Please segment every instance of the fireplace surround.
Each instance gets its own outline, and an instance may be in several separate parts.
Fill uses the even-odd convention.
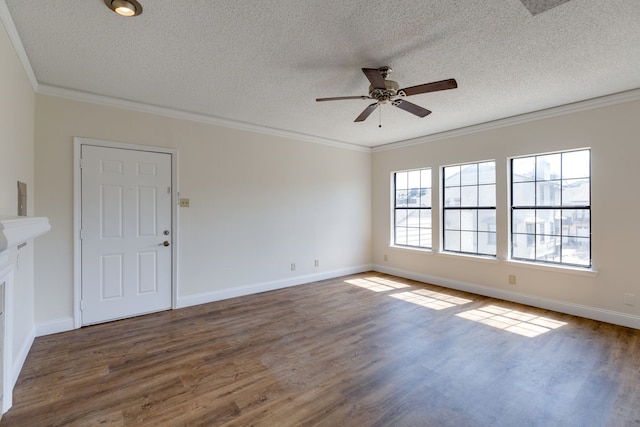
[[[13,315],[15,309],[13,295],[14,287],[22,285],[15,281],[15,271],[19,268],[20,250],[26,245],[30,244],[33,239],[49,231],[50,227],[48,217],[4,216],[0,215],[0,342],[0,366],[1,398],[2,414],[9,410],[12,404],[12,394],[17,374],[21,368],[24,360],[14,360],[13,351],[14,320]]]

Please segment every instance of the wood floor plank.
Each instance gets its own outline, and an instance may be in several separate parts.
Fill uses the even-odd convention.
[[[36,339],[15,387],[13,408],[0,420],[0,426],[374,426],[640,426],[640,331],[385,275],[369,272],[280,290],[108,323]]]

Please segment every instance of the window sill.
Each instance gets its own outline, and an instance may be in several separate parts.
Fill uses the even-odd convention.
[[[579,275],[587,277],[598,277],[599,271],[592,268],[583,268],[571,266],[555,265],[546,264],[522,261],[519,260],[506,259],[500,261],[507,264],[521,266],[527,268],[550,271],[560,273]]]
[[[424,248],[411,246],[407,246],[395,245],[392,244],[388,246],[392,249],[396,249],[409,251],[414,252],[433,253],[433,250],[430,248]]]
[[[449,252],[442,251],[437,253],[437,255],[442,257],[451,258],[463,259],[472,261],[476,262],[480,262],[496,264],[500,262],[497,258],[490,256],[476,255],[472,254]]]

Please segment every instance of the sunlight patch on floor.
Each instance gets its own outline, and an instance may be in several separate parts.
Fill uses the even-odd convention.
[[[510,332],[529,337],[534,337],[566,325],[567,323],[532,314],[500,307],[494,305],[491,305],[478,309],[471,310],[456,314],[456,316],[481,323],[490,326]]]
[[[367,278],[363,278],[346,280],[345,282],[363,288],[376,292],[383,292],[392,290],[396,289],[409,288],[412,286],[400,282],[391,280],[378,277],[369,277]]]
[[[462,298],[439,292],[432,291],[425,289],[419,289],[419,290],[397,293],[389,296],[395,298],[435,310],[440,310],[472,302],[472,300]]]

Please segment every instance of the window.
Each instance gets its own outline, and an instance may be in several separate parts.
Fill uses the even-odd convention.
[[[394,208],[394,245],[406,246],[430,249],[432,245],[431,202],[431,169],[418,169],[420,170],[404,171],[394,173],[394,191],[395,195]]]
[[[443,214],[444,220],[443,245],[444,251],[457,252],[471,254],[496,256],[496,196],[495,161],[443,167]]]
[[[590,183],[591,185],[590,149],[532,156],[511,159],[511,258],[522,260],[587,267],[591,267]]]

